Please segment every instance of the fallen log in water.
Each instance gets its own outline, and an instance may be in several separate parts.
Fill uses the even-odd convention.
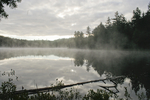
[[[110,90],[109,89],[109,88],[113,88],[114,87],[117,91],[118,92],[114,92],[112,93],[116,93],[119,92],[117,88],[116,89],[117,85],[113,80],[121,78],[124,78],[124,76],[117,76],[119,77],[108,78],[104,79],[94,80],[83,82],[73,84],[65,85],[50,87],[40,88],[36,89],[24,90],[15,91],[14,94],[23,94],[21,93],[35,94],[41,92],[48,92],[49,91],[59,89],[57,90],[61,89],[74,86],[78,85],[82,85],[95,82],[100,82],[101,81],[105,83],[105,84],[107,83],[103,81],[108,80],[109,80],[114,83],[114,86],[99,86],[107,90],[113,92]]]

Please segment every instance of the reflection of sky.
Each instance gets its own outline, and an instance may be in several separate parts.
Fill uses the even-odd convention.
[[[37,56],[29,55],[27,56],[21,56],[13,58],[15,59],[43,59],[56,60],[75,60],[73,58],[65,57],[59,57],[54,55],[44,56]]]
[[[17,88],[20,89],[23,85],[25,89],[36,88],[36,85],[39,87],[37,88],[44,87],[52,86],[50,85],[56,83],[56,79],[62,80],[65,84],[69,84],[87,81],[91,80],[95,80],[101,78],[105,78],[105,75],[103,74],[100,76],[90,65],[90,71],[88,72],[85,64],[81,67],[74,66],[74,58],[66,57],[60,57],[53,55],[44,55],[46,56],[38,55],[26,55],[28,56],[24,56],[12,57],[8,59],[0,60],[0,66],[1,70],[0,74],[4,71],[8,72],[9,71],[12,69],[15,70],[16,74],[16,76],[11,76],[14,80],[15,84],[17,84]],[[132,87],[131,80],[126,78],[122,86],[119,84],[117,88],[118,88],[120,92],[119,95],[123,96],[125,91],[124,86],[127,87],[129,94],[130,92],[131,97],[137,98],[134,91],[133,91],[131,87]],[[99,82],[98,83],[94,83],[81,86],[76,86],[76,88],[80,90],[81,93],[87,93],[87,90],[94,89],[102,89],[97,85],[102,85],[105,83]],[[0,76],[0,82],[5,81],[9,78],[8,76]],[[145,91],[144,87],[143,89],[142,87],[139,92],[144,91]],[[18,76],[18,82],[15,77]],[[107,82],[108,84],[111,85],[111,83],[109,82]]]
[[[34,58],[33,60],[34,56],[27,56],[23,58],[24,57],[18,57],[9,59],[1,60],[0,63],[1,71],[10,71],[10,69],[11,69],[15,70],[16,74],[17,77],[18,75],[18,82],[15,78],[15,76],[11,77],[13,78],[15,83],[17,84],[19,90],[23,86],[27,89],[36,87],[36,83],[38,86],[39,87],[43,87],[50,86],[51,84],[56,82],[56,79],[62,80],[65,84],[69,84],[73,83],[82,82],[95,79],[99,79],[99,75],[98,74],[95,70],[91,68],[91,69],[88,73],[86,70],[86,66],[79,67],[75,67],[72,59],[59,57],[52,55],[51,56],[47,56],[47,59],[36,59],[37,58],[42,58],[42,56],[35,56],[35,59]],[[5,76],[5,77],[1,77],[1,79],[3,78],[3,82],[5,79],[6,81],[8,77]],[[43,57],[46,58],[46,56]]]

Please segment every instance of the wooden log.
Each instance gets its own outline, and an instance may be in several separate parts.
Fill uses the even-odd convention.
[[[106,84],[104,81],[107,80],[111,80],[114,84],[116,86],[99,86],[101,87],[109,91],[110,91],[109,88],[112,87],[110,88],[114,87],[115,89],[117,84],[113,82],[113,80],[121,78],[124,78],[124,76],[119,76],[117,77],[102,79],[94,80],[83,82],[72,84],[59,86],[49,87],[35,89],[23,90],[19,90],[14,92],[13,94],[23,94],[21,93],[35,94],[41,92],[47,92],[52,90],[61,89],[74,86],[78,85],[82,85],[95,82],[100,82],[101,81],[105,83]]]

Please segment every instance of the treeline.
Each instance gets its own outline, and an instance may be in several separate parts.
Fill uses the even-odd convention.
[[[45,40],[32,40],[28,41],[30,40],[15,39],[2,36],[0,36],[0,47],[75,47],[75,43],[73,38],[67,39],[61,39],[53,41]]]
[[[148,9],[146,13],[143,12],[142,14],[141,10],[137,7],[133,12],[133,16],[131,19],[131,21],[127,21],[123,14],[119,14],[117,11],[115,14],[115,18],[109,18],[108,16],[108,20],[107,20],[105,25],[101,23],[96,27],[94,28],[92,32],[91,31],[90,27],[87,27],[87,30],[85,35],[83,32],[76,31],[74,35],[75,37],[75,42],[77,47],[80,48],[100,48],[100,49],[104,48],[124,49],[138,49],[136,48],[143,49],[150,49],[150,3],[148,6]],[[83,36],[87,35],[86,36],[86,37]]]
[[[7,47],[62,47],[77,48],[81,48],[100,49],[150,49],[150,5],[149,3],[147,12],[143,12],[143,14],[140,9],[137,6],[136,10],[133,10],[133,16],[130,21],[127,21],[123,14],[119,14],[118,12],[115,13],[115,17],[113,18],[108,18],[105,25],[101,23],[96,27],[95,27],[92,31],[88,25],[86,32],[86,33],[81,32],[79,31],[75,31],[74,36],[74,38],[66,39],[61,39],[53,41],[39,40],[29,41],[25,40],[13,39],[1,36],[0,37],[0,46]]]

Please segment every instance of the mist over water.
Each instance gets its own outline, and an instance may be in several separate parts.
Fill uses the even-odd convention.
[[[8,75],[2,76],[3,71],[8,72],[12,69],[15,70],[15,76],[10,76],[17,85],[19,91],[23,85],[27,89],[45,87],[47,87],[56,82],[56,79],[62,80],[65,84],[69,84],[87,81],[91,80],[102,79],[108,77],[121,76],[125,76],[124,80],[119,80],[116,87],[120,90],[119,95],[124,96],[124,87],[127,87],[128,91],[132,97],[137,98],[136,93],[144,92],[149,98],[150,94],[150,85],[149,87],[150,82],[148,79],[150,76],[150,51],[131,51],[109,50],[88,50],[60,48],[5,48],[0,48],[0,66],[1,70],[0,82],[7,81],[9,77]],[[98,82],[99,83],[94,83],[81,86],[76,86],[82,93],[86,93],[90,89],[96,89],[101,88],[97,85],[104,85],[104,83]],[[107,82],[108,86],[112,84],[111,82]],[[16,81],[16,75],[19,78]]]

